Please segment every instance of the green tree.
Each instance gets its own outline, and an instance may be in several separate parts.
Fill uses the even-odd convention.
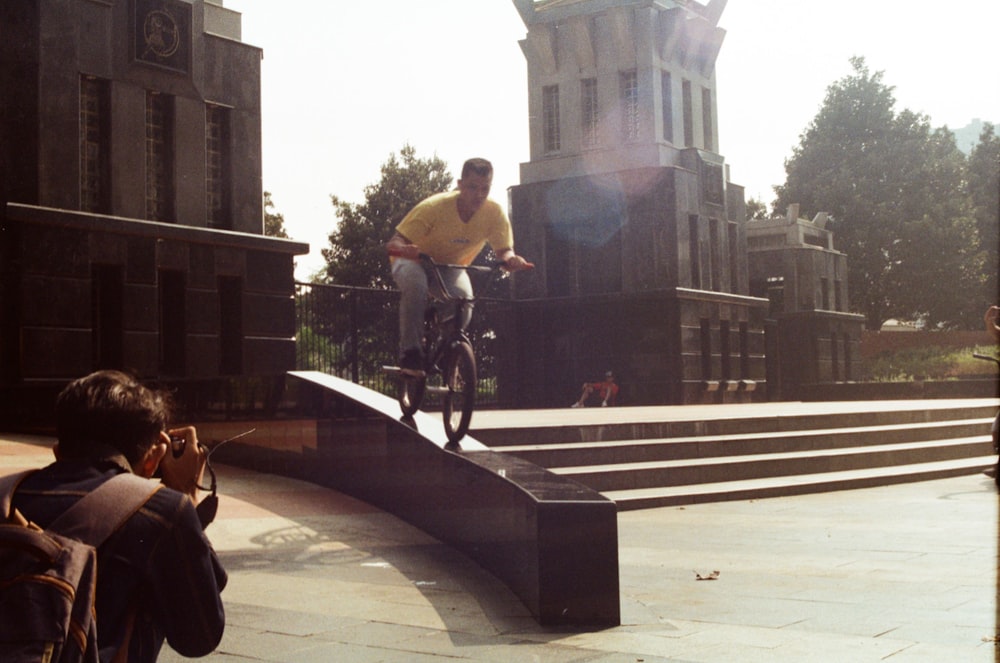
[[[748,221],[764,220],[768,220],[771,216],[766,204],[761,199],[751,198],[746,201],[746,217]]]
[[[404,145],[398,156],[393,152],[381,168],[381,180],[364,188],[365,202],[356,205],[331,194],[331,201],[339,220],[336,228],[329,236],[329,247],[321,250],[326,263],[325,272],[320,275],[323,283],[379,288],[392,288],[384,244],[392,235],[396,226],[416,203],[430,195],[447,190],[453,181],[445,162],[436,156],[424,159],[418,157],[413,146]]]
[[[1000,293],[998,283],[998,271],[1000,267],[998,256],[998,242],[1000,242],[1000,138],[996,135],[994,126],[987,123],[984,127],[978,143],[970,155],[968,167],[969,192],[971,197],[983,258],[984,272],[982,296],[984,303],[996,304]]]
[[[784,209],[791,203],[800,203],[803,217],[828,211],[838,249],[848,255],[848,286],[851,310],[864,313],[869,329],[878,329],[889,317],[920,318],[933,326],[969,325],[974,310],[982,308],[976,284],[982,273],[977,234],[965,186],[965,160],[948,129],[931,130],[927,117],[905,110],[896,114],[893,89],[883,82],[883,72],[870,73],[863,57],[850,59],[854,72],[828,87],[823,107],[800,137],[800,142],[786,162],[786,183],[776,188],[775,209]]]
[[[303,306],[311,311],[310,335],[323,349],[322,358],[313,355],[309,361],[322,363],[326,370],[350,379],[356,365],[361,375],[381,375],[380,364],[393,361],[397,352],[398,300],[390,274],[384,245],[408,211],[422,199],[448,189],[453,181],[445,162],[435,156],[427,159],[419,158],[411,145],[405,145],[398,154],[392,153],[381,167],[381,180],[364,188],[364,203],[353,204],[331,194],[331,201],[338,219],[337,226],[328,236],[329,245],[321,251],[326,263],[313,278],[313,283],[337,287],[315,288],[303,298]],[[382,292],[361,291],[357,288],[373,288]]]
[[[282,214],[274,211],[274,204],[272,200],[272,194],[268,191],[264,191],[264,233],[266,236],[282,238],[289,238],[284,226],[284,218]]]

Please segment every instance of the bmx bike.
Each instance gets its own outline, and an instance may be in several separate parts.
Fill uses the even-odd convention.
[[[418,258],[427,272],[431,283],[429,301],[424,313],[424,328],[421,344],[423,369],[415,376],[404,372],[397,366],[383,366],[384,371],[398,379],[397,397],[404,417],[411,417],[420,407],[426,393],[440,394],[444,427],[449,442],[456,443],[464,437],[468,430],[475,405],[477,385],[477,367],[473,347],[464,325],[463,311],[474,304],[476,297],[467,298],[453,295],[449,290],[442,275],[442,270],[463,270],[469,273],[488,274],[488,280],[482,288],[484,292],[504,267],[500,261],[487,266],[440,264],[422,252]]]
[[[994,454],[998,455],[997,463],[994,469],[994,478],[999,487],[1000,485],[1000,413],[998,413],[992,425],[991,431]],[[993,362],[1000,369],[1000,359],[994,356],[976,353],[972,353],[974,358]]]

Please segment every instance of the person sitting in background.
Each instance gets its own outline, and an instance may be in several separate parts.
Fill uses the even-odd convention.
[[[603,381],[584,383],[582,387],[582,393],[578,401],[574,403],[571,407],[576,408],[585,406],[587,401],[592,395],[596,393],[601,401],[601,406],[604,407],[615,404],[619,388],[611,371],[606,371]]]

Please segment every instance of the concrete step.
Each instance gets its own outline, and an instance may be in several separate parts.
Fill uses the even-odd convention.
[[[511,411],[477,411],[472,424],[472,437],[493,449],[512,446],[677,438],[712,435],[731,435],[914,424],[972,419],[993,419],[998,405],[997,399],[942,399],[915,401],[878,401],[823,403],[782,402],[758,404],[599,408]]]
[[[973,437],[788,452],[779,451],[741,456],[725,456],[570,467],[550,468],[553,473],[569,478],[600,492],[710,483],[870,469],[961,459],[988,455],[992,449],[992,441],[988,435]]]
[[[675,406],[663,408],[605,408],[534,411],[522,418],[511,413],[477,414],[475,437],[499,452],[514,455],[602,493],[624,509],[837,490],[976,473],[997,463],[989,430],[1000,402],[995,399],[830,403],[774,403],[725,406]]]
[[[988,455],[933,462],[786,476],[637,489],[608,491],[601,493],[616,502],[620,511],[721,501],[744,500],[862,488],[929,480],[987,472],[991,474],[996,470],[997,456]]]
[[[993,419],[982,418],[937,422],[841,428],[691,436],[637,440],[615,440],[600,442],[575,442],[500,446],[494,451],[512,454],[549,469],[585,465],[604,465],[634,462],[747,455],[777,452],[813,451],[822,449],[945,439],[978,435],[988,429]]]

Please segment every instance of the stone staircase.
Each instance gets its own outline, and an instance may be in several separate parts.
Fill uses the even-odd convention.
[[[1000,402],[994,399],[944,399],[940,400],[821,403],[774,403],[727,406],[690,406],[563,411],[534,411],[533,425],[491,417],[489,413],[476,413],[472,435],[495,451],[512,454],[588,486],[616,502],[620,510],[842,490],[978,473],[996,465],[989,428]]]

